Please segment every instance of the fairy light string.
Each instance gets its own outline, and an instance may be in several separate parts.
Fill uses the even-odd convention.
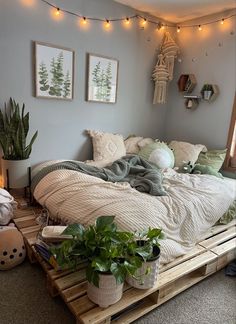
[[[124,21],[127,25],[130,24],[131,20],[137,20],[137,19],[141,21],[141,25],[144,27],[148,24],[150,24],[155,25],[158,30],[163,29],[166,27],[171,28],[177,28],[177,32],[179,33],[181,29],[186,28],[197,28],[198,30],[202,30],[202,27],[208,25],[213,24],[218,22],[223,25],[224,24],[226,20],[230,19],[236,16],[236,12],[226,17],[221,18],[209,21],[204,23],[198,24],[186,24],[188,25],[182,24],[184,25],[178,24],[176,27],[176,24],[172,24],[164,23],[160,21],[155,21],[151,19],[145,17],[145,16],[137,14],[129,16],[122,17],[116,18],[109,18],[91,17],[83,15],[79,13],[73,12],[69,10],[59,7],[50,2],[46,0],[39,0],[50,7],[55,9],[55,14],[59,16],[61,12],[80,18],[82,20],[83,24],[86,24],[88,20],[89,21],[97,21],[105,23],[108,28],[112,22],[115,22]]]

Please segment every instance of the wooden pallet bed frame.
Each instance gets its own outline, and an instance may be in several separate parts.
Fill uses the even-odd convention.
[[[31,262],[39,262],[46,274],[48,290],[52,296],[60,295],[76,318],[76,323],[92,324],[123,323],[130,323],[134,321],[162,304],[186,289],[226,266],[229,262],[236,258],[236,219],[227,225],[219,225],[212,228],[204,235],[196,246],[187,254],[178,258],[172,262],[161,267],[157,282],[154,288],[146,290],[137,289],[126,285],[122,299],[115,304],[103,309],[91,302],[88,298],[86,292],[86,283],[85,272],[86,264],[82,264],[76,272],[69,270],[56,272],[35,250],[34,245],[40,226],[36,222],[36,213],[40,210],[30,207],[23,209],[16,209],[14,217],[14,222],[24,237],[25,242],[29,258]],[[24,200],[18,201],[21,207],[26,207]]]

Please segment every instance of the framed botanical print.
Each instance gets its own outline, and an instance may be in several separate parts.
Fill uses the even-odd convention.
[[[49,98],[69,100],[73,100],[74,76],[74,51],[70,49],[58,46],[40,42],[35,42],[35,93],[36,97],[43,98]]]
[[[87,100],[94,102],[111,103],[115,103],[117,98],[118,69],[119,62],[116,59],[98,55],[94,54],[88,54],[88,69]]]

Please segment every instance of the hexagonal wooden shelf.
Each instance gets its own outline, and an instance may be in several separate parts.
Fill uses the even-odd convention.
[[[203,100],[208,101],[206,102],[211,102],[215,100],[219,94],[219,89],[218,85],[212,84],[204,84],[200,92]]]
[[[182,74],[179,78],[178,82],[178,86],[179,92],[191,93],[195,87],[197,83],[196,78],[194,74]]]

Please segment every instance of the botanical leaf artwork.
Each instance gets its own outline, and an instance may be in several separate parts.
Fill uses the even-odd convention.
[[[116,98],[116,90],[117,68],[117,61],[95,56],[90,57],[89,81],[88,100],[104,102],[115,102]]]
[[[37,96],[44,97],[49,97],[67,99],[72,99],[72,88],[73,60],[73,52],[40,44],[37,44],[37,50],[36,54],[38,63],[36,73],[36,90]]]

